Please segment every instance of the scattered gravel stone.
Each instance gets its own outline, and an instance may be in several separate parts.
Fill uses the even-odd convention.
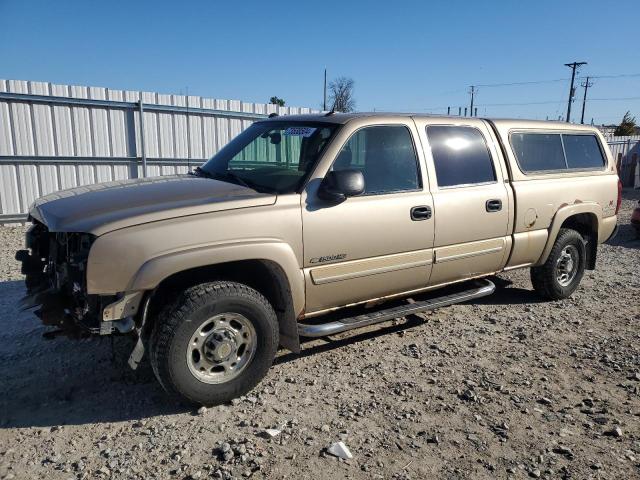
[[[271,438],[273,438],[281,434],[281,430],[277,429],[273,429],[269,428],[264,431],[266,437]]]
[[[327,450],[330,454],[342,459],[352,459],[353,456],[348,447],[341,441],[332,444]]]
[[[604,432],[604,435],[607,436],[614,437],[618,438],[623,436],[623,433],[620,427],[616,427],[612,429]]]
[[[420,323],[411,317],[322,340],[305,341],[300,357],[281,350],[264,380],[247,395],[220,406],[203,409],[178,406],[163,395],[146,357],[134,373],[125,365],[132,346],[129,338],[119,337],[100,339],[44,341],[41,334],[49,330],[30,311],[20,312],[15,302],[25,294],[19,265],[12,258],[24,241],[24,227],[0,227],[0,442],[0,479],[42,478],[116,480],[152,478],[158,480],[272,478],[329,478],[417,480],[423,478],[527,478],[570,479],[596,478],[629,479],[638,477],[640,417],[640,304],[637,297],[640,290],[640,239],[636,241],[628,219],[640,196],[640,191],[625,191],[617,237],[598,249],[596,271],[586,271],[580,287],[568,300],[548,302],[533,294],[528,270],[507,271],[492,278],[499,290],[492,296],[424,314]],[[356,456],[343,460],[328,451],[333,441],[350,445]],[[281,431],[274,438],[265,433],[267,428]]]
[[[574,455],[571,449],[565,446],[563,446],[559,445],[559,446],[553,448],[552,452],[565,456],[568,460],[573,460],[574,456]]]

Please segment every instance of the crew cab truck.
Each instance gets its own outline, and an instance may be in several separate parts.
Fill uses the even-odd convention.
[[[275,117],[256,122],[190,175],[138,179],[82,187],[42,197],[32,206],[26,248],[15,255],[22,261],[28,290],[23,305],[34,308],[44,322],[64,332],[137,335],[137,342],[129,360],[134,367],[148,350],[155,375],[168,393],[187,402],[208,405],[223,403],[252,389],[268,371],[279,346],[299,353],[301,337],[323,336],[490,294],[496,288],[486,277],[502,271],[529,267],[534,290],[549,300],[562,300],[576,290],[586,269],[595,269],[597,246],[614,234],[621,193],[614,162],[601,134],[589,126],[547,122],[376,113],[330,114]],[[398,300],[453,284],[445,293],[433,292],[427,300],[404,302]]]

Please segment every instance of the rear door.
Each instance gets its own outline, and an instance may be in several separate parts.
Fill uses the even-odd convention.
[[[424,145],[434,206],[433,218],[435,223],[434,262],[429,285],[436,285],[492,273],[502,269],[508,257],[511,245],[509,231],[512,206],[506,169],[502,164],[501,157],[488,126],[480,119],[462,119],[458,122],[448,122],[435,118],[415,118]]]

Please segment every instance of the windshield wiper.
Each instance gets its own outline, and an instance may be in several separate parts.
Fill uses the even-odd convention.
[[[206,177],[207,178],[215,178],[210,173],[204,170],[199,166],[192,171],[187,172],[189,175]]]
[[[210,172],[205,170],[200,167],[197,167],[192,174],[198,176],[224,181],[240,185],[253,190],[263,193],[266,191],[268,193],[275,193],[266,187],[259,186],[245,179],[231,171],[217,172]]]
[[[227,179],[232,180],[233,183],[236,183],[246,187],[257,191],[256,185],[251,184],[246,180],[231,171],[228,170],[224,172],[214,172],[214,174],[222,179]]]

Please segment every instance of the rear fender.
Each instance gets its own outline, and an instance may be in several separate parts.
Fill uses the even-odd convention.
[[[544,264],[548,258],[561,228],[565,221],[571,217],[580,214],[588,214],[594,217],[593,220],[596,230],[596,239],[598,227],[602,222],[602,209],[600,205],[594,202],[583,202],[565,206],[559,209],[555,215],[549,228],[549,233],[546,245],[540,258],[534,266],[538,266]]]

